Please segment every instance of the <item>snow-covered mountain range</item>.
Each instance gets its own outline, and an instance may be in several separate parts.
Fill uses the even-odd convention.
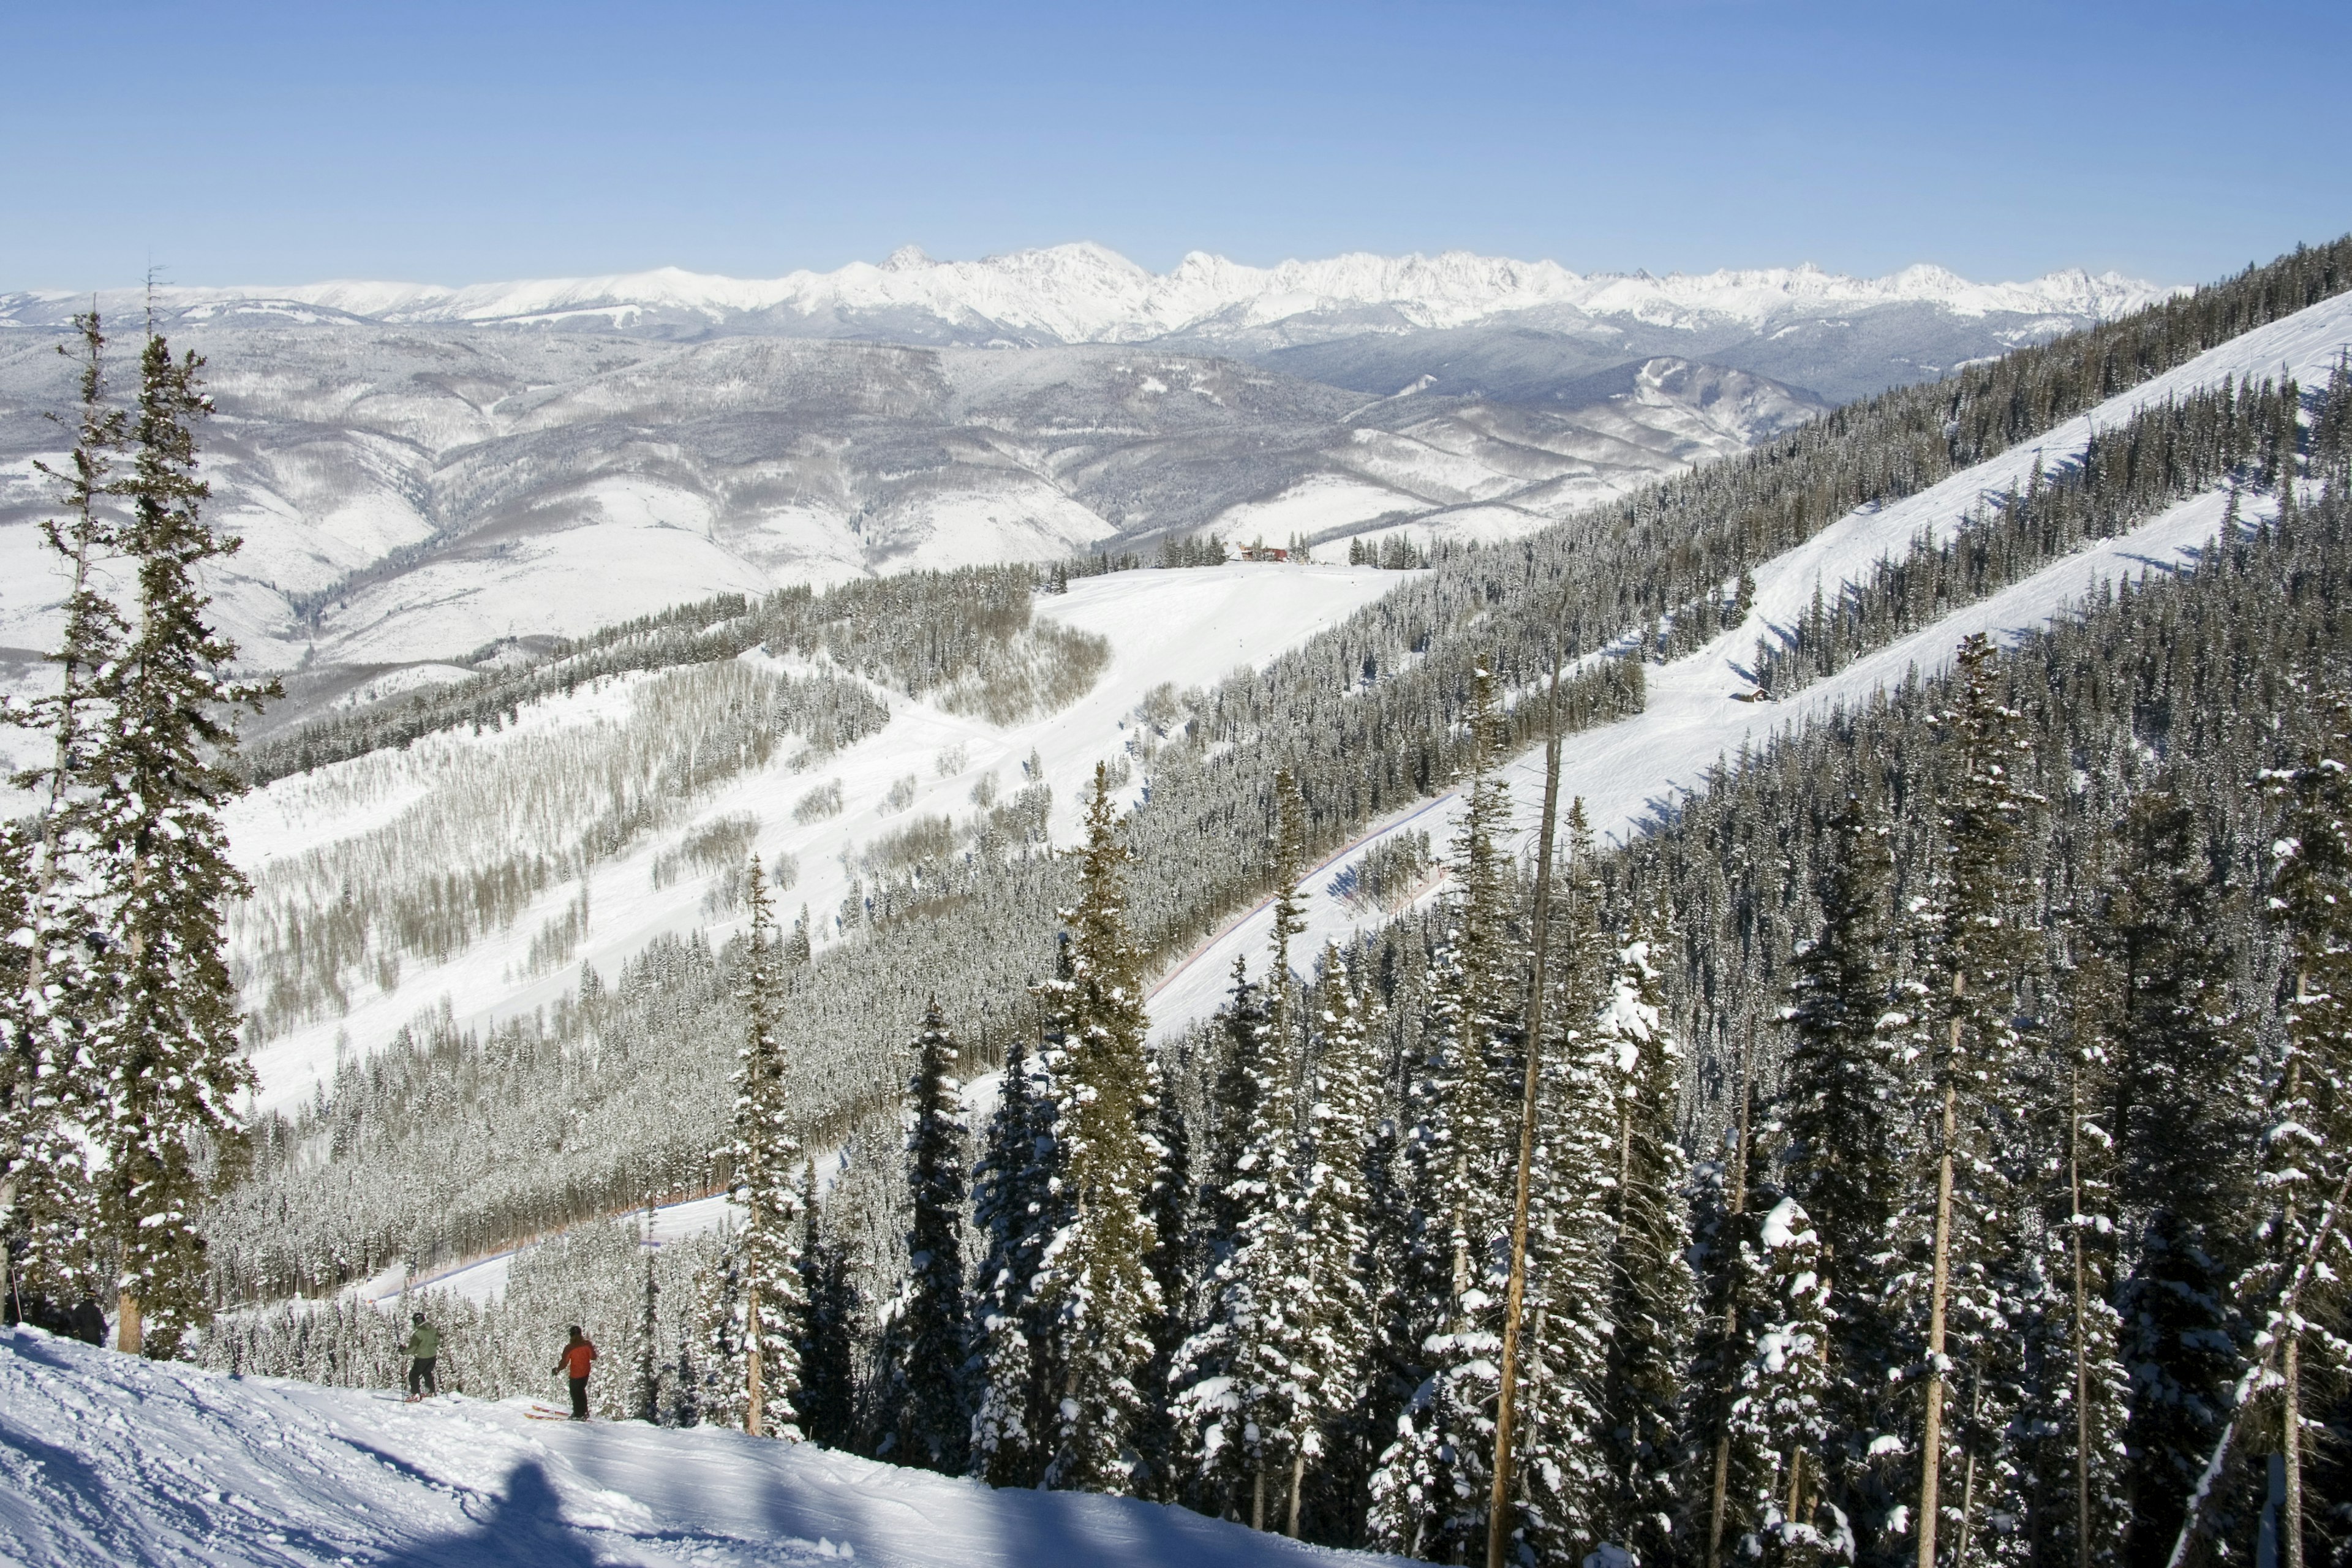
[[[447,288],[362,282],[157,291],[153,307],[173,344],[203,353],[220,411],[204,437],[214,520],[247,542],[214,581],[220,616],[254,665],[309,672],[281,720],[404,666],[450,660],[503,637],[572,634],[710,595],[992,560],[1050,560],[1215,529],[1230,538],[1327,542],[1401,531],[1426,539],[1511,537],[1657,476],[1784,431],[1834,403],[2105,318],[2163,294],[2155,285],[2073,271],[2019,284],[1974,284],[1931,267],[1862,280],[1807,268],[1673,277],[1579,275],[1556,265],[1468,256],[1339,258],[1257,268],[1200,254],[1158,275],[1095,245],[1071,245],[962,263],[902,251],[883,263],[755,282],[677,272]],[[34,461],[57,455],[58,427],[42,416],[71,400],[70,366],[52,351],[89,295],[53,291],[0,294],[0,657],[22,670],[54,635],[56,601],[33,528],[52,500]],[[139,321],[144,297],[99,295],[111,321]]]
[[[161,303],[197,317],[250,313],[412,324],[493,324],[678,333],[710,329],[959,342],[1133,343],[1179,336],[1260,346],[1267,336],[1299,342],[1359,332],[1461,328],[1527,310],[1685,330],[1731,323],[1758,331],[1783,319],[1921,304],[1961,317],[2104,318],[2161,296],[2160,288],[2116,275],[2067,269],[2023,283],[1975,284],[1937,266],[1914,266],[1881,279],[1846,278],[1809,266],[1688,275],[1579,274],[1550,261],[1528,262],[1452,250],[1433,257],[1356,254],[1258,268],[1197,251],[1159,275],[1102,247],[1082,242],[970,261],[939,261],[908,246],[878,264],[856,262],[830,272],[798,270],[772,279],[740,279],[665,268],[638,273],[446,287],[349,279],[298,286],[163,289]],[[77,307],[80,294],[45,291],[0,297],[0,320],[38,321]]]

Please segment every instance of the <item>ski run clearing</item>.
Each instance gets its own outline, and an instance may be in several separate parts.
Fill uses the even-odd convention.
[[[1033,1564],[1115,1563],[1134,1568],[1391,1563],[1397,1560],[1307,1546],[1168,1506],[1077,1493],[1010,1490],[729,1431],[537,1419],[529,1401],[489,1404],[452,1395],[409,1406],[390,1393],[362,1393],[156,1363],[19,1328],[0,1331],[0,1564],[35,1566],[372,1564],[375,1568],[572,1568],[691,1564],[702,1568],[803,1568],[851,1563],[875,1568],[1024,1568]]]
[[[1976,508],[2025,485],[2037,465],[2049,471],[2080,461],[2094,431],[2123,424],[2139,408],[2224,379],[2291,376],[2305,387],[2320,383],[2352,343],[2352,297],[2337,297],[2223,344],[2021,446],[1892,505],[1853,513],[1755,571],[1757,599],[1748,620],[1694,654],[1648,670],[1643,713],[1564,740],[1559,800],[1581,797],[1597,839],[1622,841],[1670,816],[1680,800],[1706,786],[1710,771],[1769,742],[1776,733],[1867,700],[1874,691],[1944,669],[1962,637],[1982,631],[2011,644],[2108,582],[2189,567],[2221,528],[2229,500],[2221,490],[2189,499],[2125,534],[2094,543],[1927,628],[1872,652],[1780,702],[1745,700],[1755,689],[1747,671],[1759,640],[1790,634],[1806,612],[1817,585],[1832,601],[1841,584],[1865,582],[1882,557],[1900,557],[1918,534],[1947,540]],[[1441,851],[1451,832],[1459,796],[1452,792],[1397,813],[1317,866],[1299,886],[1307,925],[1290,951],[1310,965],[1327,940],[1341,942],[1375,919],[1339,897],[1343,873],[1383,837],[1423,831]],[[1261,963],[1272,932],[1270,899],[1228,926],[1161,980],[1150,1001],[1155,1034],[1211,1015],[1225,995],[1235,956]],[[1540,747],[1506,765],[1521,852],[1530,855],[1543,794]],[[2246,499],[2240,518],[2248,526],[2272,514],[2273,501]]]

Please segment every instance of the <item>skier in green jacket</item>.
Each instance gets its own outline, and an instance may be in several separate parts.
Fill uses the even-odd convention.
[[[438,1342],[438,1331],[429,1324],[422,1311],[413,1315],[413,1328],[408,1345],[411,1365],[409,1370],[407,1403],[421,1401],[428,1389],[434,1395],[438,1394],[436,1368]]]

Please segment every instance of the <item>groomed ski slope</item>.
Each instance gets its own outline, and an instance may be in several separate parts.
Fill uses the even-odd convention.
[[[874,1568],[1193,1568],[1395,1563],[1400,1560],[1316,1549],[1162,1505],[1080,1494],[1007,1490],[714,1428],[658,1429],[635,1423],[581,1425],[530,1418],[529,1403],[485,1404],[453,1395],[410,1407],[389,1393],[365,1393],[155,1363],[19,1328],[0,1331],[0,1562],[13,1568],[367,1564],[381,1568],[586,1568],[594,1565],[802,1568],[853,1563]]]
[[[1808,610],[1816,584],[1832,600],[1841,584],[1865,582],[1881,557],[1903,555],[1915,535],[1947,540],[1976,507],[2024,486],[2038,465],[2049,472],[2080,461],[2095,431],[2120,425],[2141,408],[2224,379],[2292,376],[2305,388],[2320,383],[2352,344],[2352,295],[2326,301],[2222,344],[2022,446],[1899,502],[1853,513],[1755,571],[1757,599],[1748,619],[1693,654],[1648,671],[1644,711],[1628,720],[1567,738],[1563,747],[1560,801],[1581,796],[1597,838],[1621,842],[1662,824],[1715,766],[1774,736],[1900,683],[1915,667],[1925,676],[1946,668],[1960,638],[1979,631],[2011,644],[2078,602],[2101,583],[2190,566],[2221,525],[2228,500],[2221,490],[2189,499],[2126,534],[2088,546],[1931,626],[1875,651],[1778,703],[1738,700],[1755,689],[1747,669],[1759,638],[1787,636]],[[1316,867],[1299,886],[1307,925],[1291,950],[1303,974],[1328,940],[1340,942],[1376,919],[1338,899],[1334,881],[1377,841],[1399,832],[1424,831],[1442,851],[1460,802],[1454,791],[1399,812]],[[1272,930],[1270,902],[1258,905],[1161,979],[1149,1001],[1155,1036],[1211,1015],[1224,996],[1237,955],[1261,967]],[[1543,793],[1539,747],[1506,765],[1520,851],[1529,854]],[[2249,498],[2241,510],[2246,524],[2273,513],[2273,502]]]
[[[1108,638],[1113,656],[1089,692],[1058,712],[1003,728],[873,685],[893,714],[884,731],[799,773],[782,758],[732,780],[695,803],[694,822],[748,813],[761,825],[753,848],[772,866],[783,855],[798,864],[799,880],[777,899],[785,918],[806,903],[820,949],[835,938],[828,918],[848,893],[856,853],[877,837],[926,815],[969,820],[973,785],[992,775],[1006,795],[1027,783],[1024,764],[1034,753],[1054,792],[1053,841],[1072,843],[1095,762],[1124,756],[1139,704],[1157,686],[1211,687],[1239,668],[1262,665],[1393,589],[1400,574],[1370,567],[1235,564],[1187,570],[1125,572],[1072,582],[1068,594],[1038,600],[1037,616]],[[704,928],[723,942],[740,919],[714,920],[701,909],[705,878],[652,886],[652,861],[679,836],[673,828],[595,865],[589,875],[590,931],[573,960],[536,980],[512,978],[541,923],[576,894],[577,882],[558,885],[508,927],[440,964],[412,962],[389,994],[362,986],[346,1015],[301,1026],[255,1051],[261,1110],[281,1109],[308,1098],[344,1049],[367,1054],[446,995],[459,1024],[473,1027],[549,1004],[577,985],[583,961],[609,977],[656,936]],[[424,790],[383,794],[356,811],[335,793],[336,779],[387,765],[383,753],[282,780],[234,804],[226,814],[235,858],[252,875],[276,858],[362,833],[424,798]],[[417,751],[446,746],[478,758],[530,731],[614,721],[626,713],[641,676],[526,707],[519,725],[493,737],[430,737]],[[808,790],[838,779],[845,807],[839,816],[799,823],[793,806]],[[914,791],[898,811],[885,798],[901,779]],[[1130,805],[1143,789],[1139,769],[1118,799]]]

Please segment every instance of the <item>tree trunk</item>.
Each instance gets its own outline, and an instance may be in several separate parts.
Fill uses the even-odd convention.
[[[1957,1086],[1952,1080],[1953,1067],[1948,1064],[1941,1117],[1941,1144],[1937,1168],[1927,1378],[1921,1446],[1922,1468],[1916,1530],[1918,1568],[1936,1568],[1937,1519],[1944,1392],[1944,1358],[1953,1183],[1952,1146],[1957,1133]],[[1965,992],[1965,971],[1953,974],[1954,1011],[1948,1049],[1953,1059],[1958,1058],[1961,1029],[1957,1005]]]
[[[1294,1458],[1288,1500],[1286,1534],[1293,1539],[1297,1539],[1300,1531],[1300,1513],[1306,1460],[1303,1445]]]
[[[745,1432],[757,1436],[764,1430],[764,1392],[762,1383],[761,1311],[758,1287],[754,1284],[749,1287],[747,1323],[750,1338],[746,1359],[747,1370]]]
[[[143,1339],[140,1300],[135,1295],[124,1290],[118,1297],[117,1349],[126,1353],[142,1354]]]
[[[1559,741],[1555,724],[1547,742],[1545,785],[1531,925],[1531,982],[1528,1006],[1523,1084],[1509,1269],[1505,1309],[1487,1535],[1487,1568],[1502,1568],[1508,1535],[1509,1500],[1513,1466],[1521,1319],[1525,1296],[1532,1163],[1538,1116],[1550,889],[1559,769]],[[1552,672],[1552,700],[1556,702],[1559,674],[1557,664]]]
[[[1254,1477],[1251,1526],[1253,1530],[1261,1531],[1265,1529],[1265,1476],[1264,1461],[1262,1456],[1255,1468]]]

